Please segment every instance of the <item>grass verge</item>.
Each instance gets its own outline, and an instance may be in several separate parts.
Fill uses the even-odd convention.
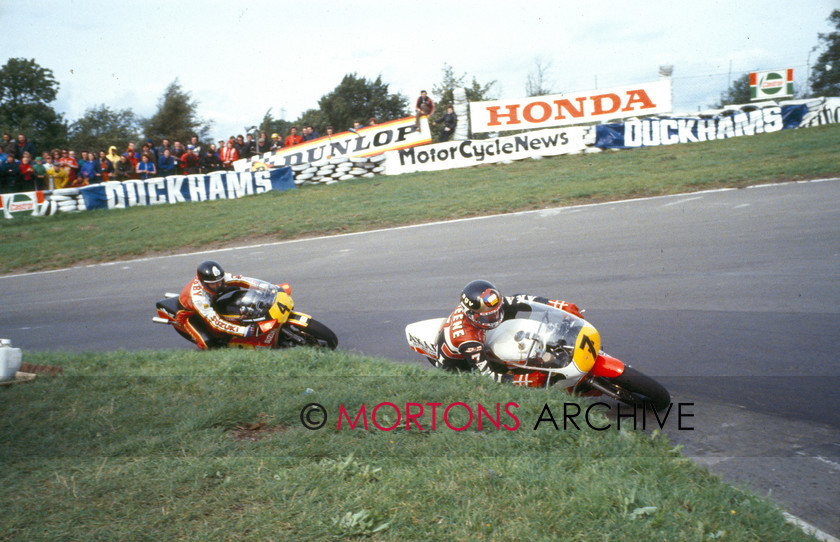
[[[332,540],[368,537],[377,540],[808,540],[768,502],[729,486],[687,460],[661,436],[622,430],[556,430],[548,424],[533,428],[544,406],[577,402],[558,390],[528,390],[493,384],[473,375],[451,375],[345,353],[301,349],[279,352],[237,351],[200,352],[172,351],[93,353],[25,353],[25,362],[64,366],[64,374],[0,388],[0,484],[3,496],[0,539],[106,540]],[[485,416],[481,430],[463,406],[454,407],[448,418],[427,409],[408,430],[390,406],[376,414],[380,425],[394,430],[336,428],[341,405],[351,413],[382,403],[465,404],[474,410],[515,403],[516,430],[497,429]],[[300,410],[312,401],[324,405],[328,414],[327,426],[314,432],[301,426]],[[501,423],[514,427],[514,419],[502,410]]]
[[[265,241],[350,232],[452,218],[482,215],[553,206],[683,192],[720,187],[840,175],[840,162],[836,159],[840,125],[826,126],[711,142],[569,156],[444,171],[380,177],[248,197],[242,199],[78,213],[45,218],[21,216],[0,222],[0,273],[22,272],[167,252],[228,246],[256,239]]]

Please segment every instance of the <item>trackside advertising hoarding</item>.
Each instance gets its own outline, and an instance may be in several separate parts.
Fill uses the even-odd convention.
[[[2,207],[2,211],[5,218],[12,218],[12,213],[24,212],[28,212],[32,214],[37,214],[38,208],[45,200],[43,191],[30,191],[32,192],[10,193],[0,195],[0,207]]]
[[[544,128],[590,123],[622,118],[671,112],[672,105],[670,78],[655,82],[582,92],[525,98],[514,100],[504,100],[470,103],[471,126],[473,133],[479,133]]]
[[[272,190],[285,190],[295,187],[291,168],[276,168],[269,171],[253,172],[228,172],[203,175],[174,176],[145,180],[139,180],[120,182],[112,181],[80,188],[86,209],[116,209],[137,206],[214,200],[219,199],[233,199],[249,195],[263,193]]]
[[[782,70],[755,72],[749,73],[749,78],[751,97],[751,101],[776,99],[783,98],[790,98],[794,96],[793,81],[793,69]]]
[[[393,150],[431,143],[431,134],[426,117],[421,118],[419,130],[415,127],[416,117],[407,117],[372,126],[364,127],[355,132],[347,131],[330,136],[324,136],[296,145],[250,158],[237,161],[233,163],[235,171],[256,171],[269,168],[293,166],[339,157],[369,157]]]
[[[584,135],[586,129],[579,127],[572,128],[541,130],[516,135],[484,140],[449,142],[410,148],[386,153],[385,174],[392,175],[421,171],[431,171],[466,167],[538,156],[554,156],[579,152],[585,148]]]
[[[821,98],[796,102],[789,102],[746,111],[738,109],[727,110],[710,117],[691,116],[666,118],[632,119],[623,123],[598,125],[595,130],[596,136],[595,147],[621,149],[709,141],[767,133],[833,122],[837,122],[840,103],[839,98]]]

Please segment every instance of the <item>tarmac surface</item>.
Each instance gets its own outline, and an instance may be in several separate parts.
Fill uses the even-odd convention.
[[[193,347],[165,326],[151,323],[155,303],[167,291],[179,291],[203,259],[215,259],[228,271],[291,285],[296,308],[328,324],[339,336],[340,348],[404,363],[428,364],[407,347],[403,329],[408,322],[447,315],[456,306],[461,287],[474,278],[488,278],[506,295],[523,292],[574,301],[599,331],[606,351],[666,384],[674,402],[691,403],[690,430],[667,425],[664,433],[689,456],[732,484],[747,487],[827,534],[840,537],[840,239],[840,179],[758,186],[518,213],[319,238],[0,277],[4,310],[0,315],[0,334],[25,350],[103,351]]]

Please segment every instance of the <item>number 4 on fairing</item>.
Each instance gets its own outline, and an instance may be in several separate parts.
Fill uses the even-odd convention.
[[[334,332],[325,325],[306,314],[294,311],[294,302],[289,293],[276,285],[261,280],[256,288],[236,289],[221,295],[213,304],[214,310],[224,319],[238,325],[257,325],[259,333],[250,337],[231,336],[209,344],[209,347],[224,346],[242,348],[283,348],[293,346],[312,346],[336,349],[339,340]],[[195,342],[177,318],[178,312],[184,308],[180,306],[177,294],[167,294],[167,298],[157,302],[157,316],[152,319],[157,323],[172,325],[178,333],[188,340]]]

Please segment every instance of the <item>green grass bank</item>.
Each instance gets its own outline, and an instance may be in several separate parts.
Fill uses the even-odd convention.
[[[24,353],[25,362],[63,366],[63,375],[0,387],[0,486],[2,493],[0,540],[540,540],[783,541],[809,540],[770,503],[728,485],[686,459],[660,435],[629,430],[555,429],[549,424],[534,425],[546,403],[557,413],[567,404],[587,405],[558,390],[529,390],[494,384],[474,375],[452,375],[339,352],[300,349],[287,351],[161,351],[94,353]],[[427,407],[408,429],[392,407],[382,407],[376,417],[380,426],[393,430],[336,428],[341,406],[351,413],[386,402],[396,405],[441,403],[433,416]],[[329,416],[321,430],[306,430],[300,420],[301,409],[312,401],[324,405]],[[456,403],[490,411],[502,404],[499,428],[485,418],[481,430],[462,405],[452,408],[447,419],[442,407]],[[503,409],[513,404],[518,425]],[[598,426],[609,422],[595,413]]]

